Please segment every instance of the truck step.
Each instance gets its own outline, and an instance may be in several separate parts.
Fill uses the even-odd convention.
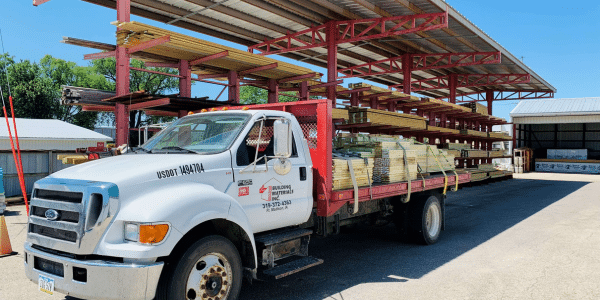
[[[300,238],[312,234],[312,230],[305,229],[299,228],[294,229],[289,229],[284,231],[280,231],[259,236],[255,237],[255,240],[258,245],[268,246],[281,243],[292,240]]]
[[[323,263],[323,260],[309,256],[306,256],[292,261],[263,271],[261,275],[262,275],[263,279],[279,279],[296,273],[307,269],[311,267],[319,265]]]

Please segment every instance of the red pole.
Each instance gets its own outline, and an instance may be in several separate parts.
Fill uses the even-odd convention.
[[[492,90],[486,90],[486,97],[487,103],[488,115],[492,116],[492,104],[494,96],[494,91]]]
[[[410,54],[405,54],[402,56],[402,60],[403,82],[403,92],[408,95],[412,94],[411,93],[412,69],[412,59]]]
[[[4,105],[3,108],[8,131],[14,160],[17,171],[19,178],[21,190],[25,201],[27,213],[28,217],[29,215],[29,207],[24,182],[24,178],[21,173],[22,171],[21,167],[19,163],[15,149],[15,146],[13,140],[7,113],[6,108]]]
[[[116,62],[116,95],[120,96],[128,94],[130,91],[130,79],[129,56],[125,47],[117,45],[115,54]],[[128,142],[129,132],[129,114],[128,109],[125,104],[116,103],[115,108],[116,136],[116,144],[119,146]],[[117,20],[121,22],[130,22],[130,0],[117,0],[116,6],[117,12]]]
[[[327,75],[328,83],[337,81],[337,41],[336,43],[338,33],[337,28],[335,21],[330,21],[327,25]],[[334,85],[326,87],[326,97],[334,103],[336,103],[336,91],[337,87]]]
[[[453,73],[452,73],[450,74],[449,75],[449,81],[448,83],[449,87],[449,91],[450,95],[449,96],[449,102],[452,103],[456,103],[456,93],[457,83],[458,77],[457,79],[457,74]]]

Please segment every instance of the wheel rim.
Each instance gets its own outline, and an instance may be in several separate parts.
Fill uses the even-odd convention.
[[[429,236],[432,237],[436,236],[439,232],[441,223],[440,213],[440,209],[438,205],[433,204],[428,207],[426,217],[425,227]]]
[[[227,299],[231,289],[232,279],[232,267],[228,260],[220,253],[209,253],[200,258],[192,268],[188,277],[186,292],[186,299],[194,300],[198,299],[207,300],[220,300]]]

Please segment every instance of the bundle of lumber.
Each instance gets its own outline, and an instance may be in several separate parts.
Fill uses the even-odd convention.
[[[348,111],[349,110],[345,109],[332,108],[332,119],[337,120],[335,119],[340,119],[346,121],[348,120]]]
[[[471,173],[471,181],[480,181],[488,178],[488,172],[480,170],[474,169],[469,169],[468,172]]]
[[[477,167],[477,169],[481,171],[485,171],[489,172],[492,171],[496,171],[495,167],[491,164],[479,164]]]
[[[427,129],[429,131],[433,131],[445,133],[455,134],[459,134],[460,132],[459,130],[455,129],[441,127],[433,126],[429,126],[428,124]]]
[[[461,129],[459,134],[468,135],[482,137],[488,137],[488,133],[486,132],[479,131],[468,129]]]
[[[439,149],[434,145],[412,145],[410,150],[415,150],[417,155],[417,162],[420,168],[422,173],[431,173],[451,170],[455,170],[454,159],[455,157],[443,150]]]
[[[495,171],[490,172],[489,171],[488,176],[492,178],[496,178],[505,176],[505,175],[504,171],[499,170],[495,170]]]
[[[460,157],[462,156],[461,150],[444,149],[443,149],[449,156]]]
[[[473,113],[478,113],[482,115],[488,115],[488,111],[487,107],[481,104],[474,102],[471,103],[461,104],[463,106],[471,109]]]
[[[355,107],[350,107],[348,112],[349,114],[349,118],[348,123],[353,124],[357,124],[370,123],[375,126],[389,126],[401,128],[409,128],[415,130],[423,130],[427,128],[426,122],[425,118],[419,116],[375,109],[371,109]]]
[[[489,151],[488,152],[488,157],[492,158],[497,157],[501,157],[505,156],[505,151],[501,149],[494,149]]]
[[[506,140],[512,140],[512,138],[508,133],[502,132],[488,132],[488,137],[490,138]]]
[[[486,150],[482,150],[470,149],[468,150],[462,150],[462,156],[468,158],[486,158],[488,157],[488,153]]]
[[[373,158],[369,158],[365,159],[361,158],[334,158],[333,161],[332,172],[333,190],[341,190],[353,188],[353,183],[350,172],[350,164],[347,162],[350,161],[354,172],[356,182],[358,187],[370,186],[368,185],[373,182],[373,172],[374,162]]]
[[[446,143],[441,145],[442,146],[441,148],[452,150],[464,150],[471,149],[471,145],[470,144],[462,143]]]
[[[376,157],[373,178],[374,182],[381,183],[390,183],[406,181],[410,178],[412,180],[416,179],[418,171],[417,166],[417,160],[416,151],[412,150],[402,150],[399,144],[406,149],[412,145],[408,142],[393,143],[391,142],[380,142],[374,152]],[[405,155],[408,166],[408,174],[407,171],[407,167],[405,163]]]

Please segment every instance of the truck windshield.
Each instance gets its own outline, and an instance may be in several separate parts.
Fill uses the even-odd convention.
[[[145,143],[142,148],[151,153],[217,153],[227,150],[231,145],[245,125],[250,117],[248,114],[234,114],[230,113],[214,114],[209,114],[197,115],[179,119],[157,134]]]

